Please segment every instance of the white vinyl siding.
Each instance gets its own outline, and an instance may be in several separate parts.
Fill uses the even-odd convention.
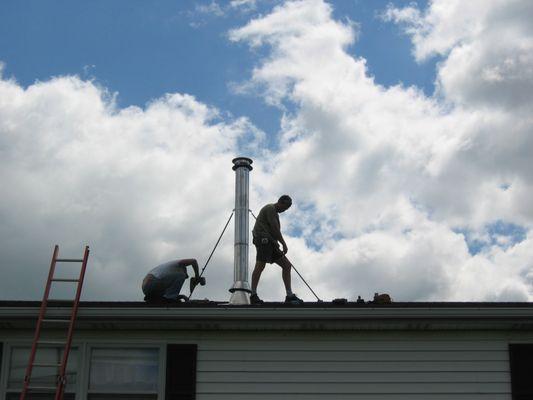
[[[434,333],[425,338],[421,333],[354,333],[350,335],[331,332],[309,335],[294,332],[289,338],[251,332],[246,338],[239,334],[240,340],[232,340],[225,335],[217,340],[201,343],[198,350],[197,400],[252,399],[300,399],[304,400],[327,399],[404,400],[410,399],[431,400],[511,399],[507,340],[483,340],[483,334],[476,340],[469,337],[461,338],[461,333],[445,334],[439,338]],[[340,336],[338,341],[333,339],[336,335]]]
[[[163,400],[165,391],[165,347],[167,343],[197,344],[196,400],[202,400],[416,400],[511,400],[510,369],[508,347],[509,343],[533,343],[533,330],[521,325],[513,330],[421,330],[378,330],[330,330],[318,328],[314,330],[285,329],[271,330],[217,330],[214,324],[207,329],[181,329],[170,326],[166,329],[124,327],[95,323],[93,327],[77,330],[74,345],[81,349],[81,365],[77,381],[77,400],[86,400],[88,396],[90,359],[91,349],[104,347],[117,348],[160,348],[159,367],[158,399]],[[31,341],[33,330],[16,331],[1,330],[0,337],[4,343],[4,367],[0,387],[5,397],[9,367],[6,357],[12,347],[27,346]]]

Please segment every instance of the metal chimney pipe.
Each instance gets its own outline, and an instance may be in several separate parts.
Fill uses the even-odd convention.
[[[248,280],[249,235],[249,173],[252,169],[251,164],[254,162],[249,158],[243,157],[239,157],[232,160],[236,178],[235,195],[235,234],[234,257],[234,282],[233,287],[229,290],[232,294],[229,303],[234,305],[243,304],[250,304],[249,295],[251,292]]]

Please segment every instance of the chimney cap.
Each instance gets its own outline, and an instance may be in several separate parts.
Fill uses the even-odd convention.
[[[251,165],[253,162],[253,160],[247,157],[237,157],[232,160],[232,161],[234,165],[231,169],[235,170],[240,167],[244,167],[248,169],[248,170],[252,170],[253,169]]]

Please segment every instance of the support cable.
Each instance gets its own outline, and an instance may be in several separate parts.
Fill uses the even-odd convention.
[[[233,210],[230,215],[216,243],[207,260],[204,266],[201,271],[199,278],[201,278],[211,259],[218,245],[228,226],[233,216],[234,212],[234,210]],[[188,297],[189,301],[191,297],[196,287],[197,286],[194,286]]]
[[[294,268],[294,270],[305,284],[317,299],[318,302],[322,303],[324,301],[320,299],[314,291],[303,277],[298,271],[292,263],[291,264],[293,270]],[[254,214],[250,208],[249,211],[256,221],[257,221],[257,218]]]

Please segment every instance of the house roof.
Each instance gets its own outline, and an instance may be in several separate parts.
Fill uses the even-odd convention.
[[[199,300],[192,300],[188,302],[170,303],[149,303],[142,301],[80,301],[80,308],[163,308],[167,309],[172,308],[251,308],[256,309],[277,307],[286,308],[314,308],[318,309],[327,308],[355,308],[359,309],[370,308],[451,308],[455,309],[466,308],[477,308],[481,309],[494,308],[518,308],[533,309],[533,302],[394,302],[386,304],[378,304],[371,302],[358,303],[356,302],[349,302],[343,303],[334,301],[326,302],[305,302],[298,306],[281,302],[265,302],[260,305],[230,305],[226,302],[221,301]],[[0,300],[0,309],[12,307],[15,308],[36,307],[40,307],[41,301],[9,300]],[[49,307],[65,307],[71,304],[67,301],[59,301],[49,300]]]
[[[533,330],[533,303],[441,302],[401,302],[388,304],[356,303],[337,304],[332,302],[311,302],[298,306],[281,303],[265,303],[261,305],[230,305],[226,303],[211,301],[192,301],[187,303],[165,304],[148,304],[144,302],[81,302],[77,322],[77,329],[130,329],[239,330],[255,330],[259,329],[278,330],[461,330]],[[40,301],[0,301],[0,329],[33,328],[38,315]],[[68,302],[50,302],[47,313],[48,317],[69,317],[70,307]]]

